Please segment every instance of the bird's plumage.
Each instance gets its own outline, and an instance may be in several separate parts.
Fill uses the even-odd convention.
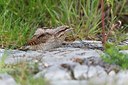
[[[26,45],[28,45],[24,48],[28,49],[33,50],[47,50],[57,47],[59,47],[63,42],[64,41],[67,34],[65,33],[68,33],[70,30],[69,26],[61,26],[59,27],[58,27],[54,29],[46,29],[38,28],[35,32],[32,38],[28,41]]]

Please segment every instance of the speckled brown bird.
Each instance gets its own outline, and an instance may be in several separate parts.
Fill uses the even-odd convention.
[[[64,41],[66,37],[67,33],[71,32],[71,30],[69,26],[64,26],[66,25],[62,26],[61,26],[54,29],[46,29],[38,28],[31,39],[27,42],[26,47],[25,45],[23,49],[32,50],[44,50],[42,51],[47,50],[61,46],[61,45]]]

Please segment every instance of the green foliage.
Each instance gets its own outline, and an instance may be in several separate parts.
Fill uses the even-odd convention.
[[[37,63],[23,62],[15,64],[5,64],[5,60],[7,57],[8,56],[6,50],[2,57],[0,61],[0,73],[7,73],[13,77],[16,81],[18,83],[21,85],[49,85],[49,83],[45,80],[42,78],[36,78],[36,79],[32,76],[35,76],[33,75],[39,72],[38,68]]]
[[[11,68],[9,68],[5,63],[5,59],[6,59],[8,55],[6,51],[5,51],[2,56],[0,60],[0,73],[5,73],[11,70],[13,69]]]
[[[20,63],[19,63],[15,65],[9,65],[12,66],[13,70],[8,72],[11,76],[12,75],[17,82],[18,83],[20,83],[22,85],[48,85],[48,82],[45,82],[47,81],[42,78],[36,78],[32,77],[35,76],[33,75],[39,72],[38,69],[37,64],[36,63],[32,63],[22,62]]]
[[[26,41],[30,38],[37,27],[43,26],[54,27],[66,24],[74,28],[74,36],[77,37],[87,39],[96,39],[97,32],[98,33],[100,33],[101,15],[101,14],[99,6],[100,3],[99,0],[74,0],[76,1],[70,0],[0,0],[0,47],[17,48],[26,43]],[[113,0],[108,0],[106,1],[105,2],[105,6],[107,5],[111,5],[110,13],[111,15],[111,19],[107,19],[106,28],[110,28],[113,23],[117,19],[121,16],[122,16],[122,12],[126,14],[127,12],[127,1],[125,0],[117,0],[119,1]],[[106,14],[106,16],[108,16],[109,17],[110,16]],[[119,15],[117,14],[120,13]],[[123,7],[122,5],[123,3]]]
[[[81,33],[81,34],[85,34],[84,35],[83,37],[92,39],[96,38],[94,36],[101,31],[100,30],[99,27],[100,29],[99,25],[101,22],[101,13],[99,9],[98,11],[99,1],[100,0],[92,0],[94,1],[87,0],[86,3],[86,5],[83,4],[82,8],[84,12],[84,14],[85,14],[82,18],[84,24],[83,25],[83,29]]]
[[[105,62],[107,62],[111,64],[114,64],[118,65],[124,69],[128,69],[128,54],[121,53],[117,45],[116,47],[114,44],[110,44],[108,43],[107,42],[106,47],[104,52],[106,53],[101,56]]]
[[[19,47],[25,43],[32,35],[35,29],[36,28],[40,26],[46,26],[50,27],[63,25],[65,24],[73,27],[74,29],[75,27],[75,36],[85,37],[86,38],[90,37],[94,37],[99,30],[97,29],[99,28],[98,26],[100,23],[100,11],[98,11],[98,7],[99,1],[97,0],[91,0],[93,1],[87,0],[78,0],[74,1],[70,0],[29,0],[2,0],[0,2],[0,45],[2,47],[15,48]]]

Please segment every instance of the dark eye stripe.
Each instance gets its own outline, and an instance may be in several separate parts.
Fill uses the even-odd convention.
[[[66,28],[62,30],[60,30],[57,34],[57,35],[66,30],[70,28]]]

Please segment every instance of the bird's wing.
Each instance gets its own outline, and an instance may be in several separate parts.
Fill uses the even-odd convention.
[[[31,38],[33,39],[30,39],[27,43],[27,45],[37,45],[42,43],[46,43],[47,41],[52,35],[46,32],[47,33],[44,33],[39,35],[35,35]]]

